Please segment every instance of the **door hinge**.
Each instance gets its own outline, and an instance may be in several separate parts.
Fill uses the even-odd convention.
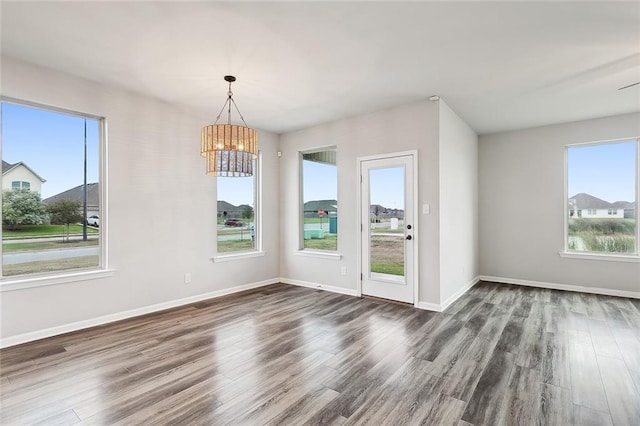
[[[363,232],[363,224],[361,224],[361,232]]]
[[[363,279],[363,275],[361,272],[360,276],[361,282]]]
[[[363,178],[361,174],[360,177],[360,182],[363,183]]]

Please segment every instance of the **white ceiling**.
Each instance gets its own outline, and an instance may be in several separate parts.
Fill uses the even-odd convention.
[[[2,53],[100,82],[115,85],[195,109],[215,118],[225,99],[227,87],[222,78],[225,74],[235,74],[234,96],[249,125],[279,133],[420,100],[437,93],[480,134],[630,112],[640,110],[640,85],[619,92],[617,88],[640,80],[640,3],[525,2],[257,2],[1,2]]]

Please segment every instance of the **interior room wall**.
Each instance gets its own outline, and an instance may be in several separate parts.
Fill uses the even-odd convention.
[[[440,304],[445,306],[475,283],[479,274],[478,237],[478,136],[442,99],[439,103],[439,143],[440,173],[439,179],[440,191]]]
[[[420,301],[435,304],[440,302],[439,276],[440,260],[439,246],[438,125],[438,103],[424,101],[388,110],[347,119],[281,135],[281,225],[282,229],[280,267],[282,277],[303,283],[330,286],[340,291],[355,295],[359,284],[358,240],[360,236],[360,222],[358,192],[359,182],[358,157],[412,150],[417,150],[418,156],[419,205],[430,203],[431,213],[427,215],[419,214],[417,225],[420,260],[419,265]],[[299,152],[309,149],[337,145],[338,183],[338,251],[343,257],[339,260],[299,255],[299,211],[300,205]],[[341,275],[341,267],[347,267],[347,275]]]
[[[108,239],[109,267],[116,271],[112,277],[11,291],[0,292],[1,335],[4,339],[132,310],[273,279],[279,276],[279,190],[278,135],[260,131],[260,142],[263,158],[263,229],[262,227],[265,256],[214,264],[215,236],[216,180],[204,174],[205,164],[199,153],[199,129],[212,119],[220,106],[213,101],[211,117],[200,117],[167,102],[120,90],[5,57],[2,61],[2,94],[9,97],[106,117],[108,129]],[[192,283],[185,284],[183,275],[192,273]]]
[[[479,208],[480,238],[480,272],[483,276],[494,277],[507,281],[522,280],[528,282],[566,286],[622,292],[632,292],[640,297],[640,263],[565,258],[558,256],[564,247],[564,225],[565,145],[570,144],[638,137],[640,133],[640,113],[622,115],[481,136],[479,140]]]

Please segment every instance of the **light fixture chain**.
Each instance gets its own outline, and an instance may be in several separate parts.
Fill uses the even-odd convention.
[[[229,102],[229,99],[227,99],[222,108],[217,116],[215,121],[213,125],[216,125],[218,122],[221,116],[221,115],[225,109],[225,108]]]
[[[236,109],[237,112],[245,126],[245,127],[249,127],[243,117],[236,104],[234,99],[232,98],[230,98],[231,101]]]

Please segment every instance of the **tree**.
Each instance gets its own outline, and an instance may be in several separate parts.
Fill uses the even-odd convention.
[[[247,205],[243,208],[242,213],[242,217],[245,219],[252,219],[254,214],[253,207]]]
[[[81,211],[82,206],[80,202],[76,200],[64,200],[64,199],[55,202],[48,206],[48,210],[51,216],[51,224],[62,224],[66,226],[66,240],[69,241],[69,224],[81,222],[83,218]]]
[[[5,191],[3,195],[2,211],[3,217],[3,224],[7,225],[9,229],[19,229],[22,224],[42,224],[48,220],[48,216],[46,207],[42,202],[39,192],[33,192],[28,189],[16,189],[9,191]]]

